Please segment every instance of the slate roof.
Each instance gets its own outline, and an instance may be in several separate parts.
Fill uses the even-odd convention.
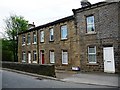
[[[34,28],[32,28],[26,31],[19,33],[18,35],[29,32],[41,29],[42,28],[48,27],[56,24],[61,23],[75,19],[74,18],[74,16],[72,15],[61,19],[55,20],[57,21],[50,22],[46,24],[41,25]]]

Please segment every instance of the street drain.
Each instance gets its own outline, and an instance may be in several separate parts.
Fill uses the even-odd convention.
[[[43,78],[42,77],[38,77],[35,79],[39,80],[43,80]]]

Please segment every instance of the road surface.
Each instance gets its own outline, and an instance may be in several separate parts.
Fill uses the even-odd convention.
[[[69,82],[65,82],[53,80],[41,78],[42,79],[38,79],[38,77],[35,77],[26,75],[13,72],[2,70],[2,88],[116,88],[114,87],[102,86],[96,85],[80,84]]]

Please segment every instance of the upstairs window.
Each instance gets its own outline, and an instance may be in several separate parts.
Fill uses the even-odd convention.
[[[22,45],[25,45],[25,35],[22,35]]]
[[[87,19],[87,33],[91,33],[95,32],[95,27],[94,20],[94,16],[88,16]]]
[[[37,42],[37,37],[35,32],[33,32],[33,44],[36,44]]]
[[[27,43],[30,44],[30,34],[28,34],[27,37]]]
[[[67,39],[68,34],[67,29],[67,25],[63,25],[62,27],[61,25],[61,38],[62,40]]]
[[[50,30],[50,41],[53,41],[54,39],[54,31],[52,27]]]
[[[94,46],[90,46],[92,47],[88,47],[88,59],[89,63],[96,63],[96,47]]]
[[[40,42],[44,42],[44,31],[40,31]]]

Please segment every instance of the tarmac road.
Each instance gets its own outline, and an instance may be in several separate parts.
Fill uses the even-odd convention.
[[[2,73],[2,88],[116,88],[114,87],[105,86],[99,85],[95,85],[83,84],[79,84],[71,82],[65,82],[53,80],[47,79],[42,78],[42,77],[38,79],[38,77],[31,76],[17,73],[4,70],[3,69],[1,74],[0,72],[1,75]]]

